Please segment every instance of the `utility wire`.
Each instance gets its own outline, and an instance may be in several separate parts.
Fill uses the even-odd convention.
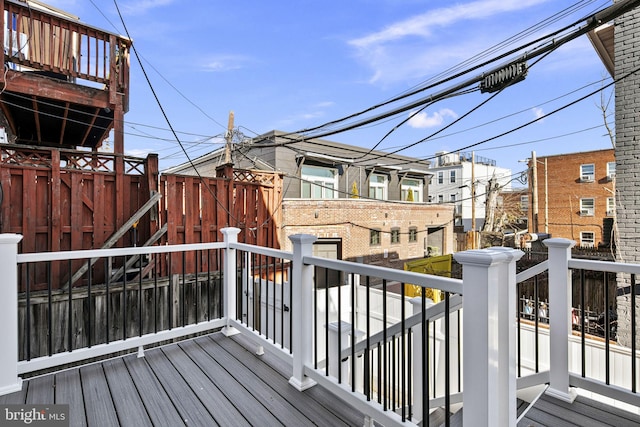
[[[337,129],[306,135],[312,130],[320,129],[329,124],[339,123],[358,116],[389,103],[382,103],[346,117],[315,127],[287,134],[289,141],[280,143],[282,145],[295,143],[311,137],[320,138],[354,129],[421,106],[434,100],[448,95],[482,80],[486,74],[490,74],[498,71],[508,65],[524,61],[547,53],[571,41],[593,29],[605,22],[612,20],[640,4],[640,0],[623,0],[571,24],[546,36],[537,39],[490,60],[441,81],[437,83],[403,96],[394,98],[393,101],[400,100],[461,76],[498,60],[512,55],[526,48],[537,44],[536,48],[508,62],[486,72],[466,80],[451,87],[426,97],[422,97],[416,100],[393,109],[353,123],[344,125]],[[574,31],[557,38],[556,36],[571,28],[576,26],[586,20],[586,23]],[[551,40],[544,44],[538,44],[546,40]]]
[[[132,48],[146,80],[160,110],[163,116],[181,149],[203,185],[215,200],[217,205],[232,219],[237,223],[241,222],[229,211],[225,205],[221,203],[206,181],[205,181],[193,162],[179,138],[170,121],[153,87],[135,47],[136,46],[132,43]],[[117,3],[117,0],[114,0],[114,4],[128,38],[131,39],[131,38]]]

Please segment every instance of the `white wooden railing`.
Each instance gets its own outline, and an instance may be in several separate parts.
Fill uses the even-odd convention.
[[[640,266],[597,261],[571,260],[570,251],[573,243],[565,239],[548,239],[549,261],[526,272],[516,274],[516,262],[522,255],[522,251],[505,248],[493,248],[456,253],[455,258],[463,267],[463,279],[458,280],[335,260],[312,257],[312,247],[315,237],[307,235],[292,236],[293,253],[255,247],[237,242],[238,228],[222,229],[225,242],[204,244],[31,254],[18,254],[17,249],[21,236],[8,234],[0,235],[0,305],[0,321],[3,326],[2,345],[0,352],[0,395],[21,389],[21,374],[120,351],[139,348],[157,342],[220,328],[227,335],[242,333],[252,338],[256,343],[291,363],[292,371],[290,382],[298,391],[320,384],[383,425],[412,425],[423,419],[423,408],[419,398],[426,383],[420,381],[424,374],[421,369],[409,369],[405,375],[412,375],[411,390],[401,391],[413,409],[409,418],[366,396],[363,385],[353,383],[363,372],[361,362],[346,365],[358,372],[345,380],[337,374],[335,362],[325,363],[322,354],[318,355],[318,335],[329,326],[312,317],[318,308],[318,298],[337,298],[335,294],[319,297],[314,282],[314,267],[341,271],[347,278],[344,290],[355,289],[357,278],[367,277],[381,280],[385,283],[407,283],[441,290],[451,295],[463,295],[462,310],[450,299],[449,316],[443,316],[443,311],[419,303],[414,311],[407,309],[396,293],[392,298],[400,304],[393,316],[364,309],[363,297],[353,292],[346,309],[339,306],[330,321],[337,320],[333,332],[355,336],[356,325],[346,326],[353,319],[362,334],[362,322],[375,317],[381,331],[397,331],[400,324],[414,332],[410,335],[417,343],[420,333],[413,313],[430,312],[428,320],[441,322],[430,333],[442,338],[444,319],[455,316],[462,324],[448,324],[450,336],[461,332],[462,355],[452,352],[447,360],[456,367],[462,363],[460,378],[464,392],[456,395],[462,400],[464,424],[476,426],[514,426],[516,422],[516,390],[521,387],[549,383],[547,393],[570,402],[574,398],[576,385],[640,407],[638,395],[623,385],[605,384],[596,376],[592,378],[576,375],[572,360],[576,358],[575,339],[571,339],[571,282],[568,275],[571,268],[640,273]],[[218,318],[173,329],[24,361],[18,361],[18,333],[17,310],[19,264],[60,260],[176,252],[209,249],[224,250],[223,315]],[[246,278],[262,287],[263,281],[238,261],[242,252],[277,258],[290,262],[286,286],[290,286],[290,307],[282,305],[281,311],[290,310],[290,329],[283,338],[249,324],[248,319],[265,318],[265,313],[252,317],[243,311],[249,308],[237,303],[249,289],[238,284]],[[549,314],[549,328],[544,331],[549,351],[543,357],[545,370],[523,378],[516,378],[516,354],[517,308],[516,283],[548,269],[550,307],[567,307],[563,310],[552,309]],[[343,338],[336,360],[343,364],[343,354],[360,355],[367,351],[362,340]],[[445,353],[442,348],[460,338],[443,337],[427,357],[438,357],[438,371]],[[416,343],[406,360],[417,367],[423,356]],[[444,399],[433,394],[429,400],[424,416]],[[276,310],[276,304],[269,305],[267,289],[263,310]],[[386,291],[366,291],[380,298],[387,298]],[[365,332],[369,340],[380,335],[376,329]],[[639,357],[616,348],[631,361]],[[336,340],[324,344],[328,349],[342,338]],[[363,292],[363,281],[357,284],[358,293]]]

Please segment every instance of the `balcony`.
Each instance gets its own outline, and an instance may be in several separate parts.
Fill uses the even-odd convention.
[[[87,147],[97,149],[113,128],[122,132],[122,115],[128,110],[129,82],[129,52],[132,42],[127,38],[82,23],[76,17],[38,2],[26,2],[14,0],[0,0],[2,5],[4,29],[0,34],[4,48],[4,72],[0,76],[2,111],[9,126],[9,140],[14,143],[63,148]],[[119,133],[116,137],[116,154],[123,154]]]
[[[21,235],[0,234],[0,267],[5,283],[0,289],[0,320],[4,326],[0,361],[0,405],[68,404],[72,425],[104,425],[185,423],[196,425],[230,424],[341,425],[451,425],[482,426],[546,425],[637,425],[639,421],[636,322],[612,332],[613,319],[605,315],[600,336],[595,336],[587,310],[574,311],[570,275],[617,273],[629,285],[621,288],[621,297],[636,301],[636,278],[640,265],[571,259],[571,240],[546,239],[550,259],[516,275],[515,264],[523,252],[502,247],[462,252],[454,255],[463,268],[462,280],[390,269],[312,256],[313,235],[292,235],[293,253],[237,243],[238,228],[225,228],[223,242],[216,243],[42,253],[17,253]],[[544,311],[526,308],[543,306],[536,290],[531,301],[517,298],[519,287],[544,275],[548,276],[548,295]],[[417,285],[443,297],[437,304],[424,297],[405,298],[403,284]],[[314,274],[320,270],[340,271],[343,285],[333,287],[316,279],[330,274]],[[635,304],[629,304],[631,320],[637,318]],[[605,287],[619,285],[605,278]],[[82,278],[75,273],[86,264]],[[584,296],[583,279],[577,287]]]

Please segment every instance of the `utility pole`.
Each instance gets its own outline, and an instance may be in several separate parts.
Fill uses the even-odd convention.
[[[228,128],[225,137],[226,141],[225,150],[225,164],[229,164],[232,162],[231,155],[231,146],[233,133],[234,121],[234,112],[230,111],[229,115],[228,124]]]
[[[471,207],[472,221],[471,226],[473,232],[476,228],[476,208],[475,203],[476,205],[475,194],[475,154],[476,153],[472,152],[471,176]]]
[[[547,159],[546,156],[544,160],[545,176],[545,233],[549,234],[548,233],[548,227],[549,223],[548,214],[548,178]]]
[[[531,180],[532,190],[532,211],[532,232],[537,233],[538,231],[538,191],[537,168],[537,163],[536,152],[532,150],[531,159],[531,172],[532,176]]]

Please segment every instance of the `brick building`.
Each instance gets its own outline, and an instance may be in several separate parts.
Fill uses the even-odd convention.
[[[535,158],[535,153],[529,161],[529,202],[528,217],[529,231],[533,233],[548,233],[555,237],[562,237],[575,240],[579,246],[594,246],[609,245],[611,241],[612,226],[615,213],[614,187],[616,168],[614,149],[604,149],[595,151],[572,153]]]
[[[369,150],[365,148],[326,140],[305,139],[279,131],[271,132],[232,146],[229,155],[235,167],[283,172],[282,223],[277,225],[280,242],[284,249],[291,250],[288,236],[303,233],[318,236],[314,251],[316,255],[331,258],[342,259],[403,269],[404,262],[432,254],[445,254],[454,252],[454,205],[450,203],[428,203],[428,189],[434,173],[429,170],[430,162],[409,157]],[[194,165],[203,176],[214,174],[216,168],[226,161],[225,149],[221,149],[193,160],[193,164],[183,164],[170,169],[173,174],[194,174]]]
[[[294,234],[305,233],[318,236],[315,253],[347,260],[402,269],[404,261],[434,255],[453,252],[453,207],[449,205],[428,206],[409,202],[391,203],[364,199],[342,198],[344,199],[306,200],[285,199],[282,206],[282,241],[286,250],[292,250],[288,237]]]

